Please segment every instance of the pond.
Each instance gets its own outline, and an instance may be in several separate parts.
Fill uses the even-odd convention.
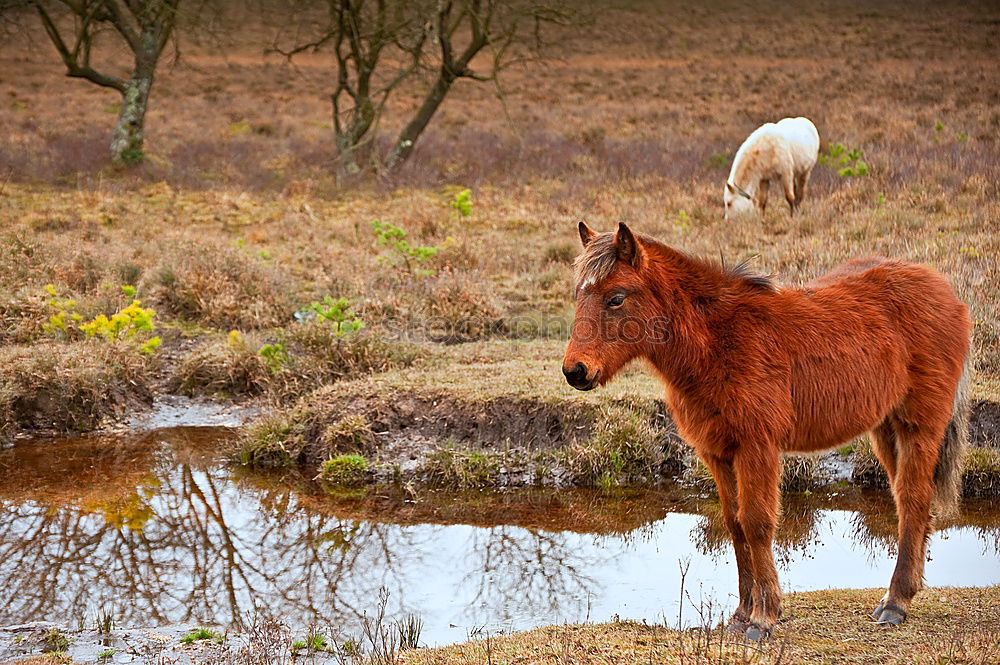
[[[737,573],[714,498],[680,487],[628,492],[584,490],[450,493],[384,487],[333,496],[296,472],[277,477],[247,474],[226,465],[220,453],[234,432],[223,428],[173,428],[125,436],[22,442],[0,453],[0,626],[43,619],[71,626],[91,622],[99,610],[113,608],[119,626],[238,625],[255,615],[278,617],[297,630],[313,624],[342,635],[357,631],[363,616],[374,613],[384,589],[389,617],[419,616],[424,622],[422,644],[454,643],[485,631],[497,633],[562,622],[603,621],[616,616],[677,625],[683,568],[687,619],[695,617],[694,605],[709,604],[716,617],[733,607]],[[887,493],[846,491],[842,494],[787,496],[777,548],[782,586],[787,591],[886,586],[893,570],[895,516]],[[932,536],[925,580],[931,586],[982,586],[1000,583],[1000,510],[987,503],[971,503],[954,524]]]

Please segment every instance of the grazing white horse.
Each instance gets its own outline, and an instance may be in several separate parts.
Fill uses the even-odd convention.
[[[819,136],[815,126],[807,117],[784,118],[776,123],[766,123],[750,134],[737,151],[724,191],[725,218],[753,212],[755,207],[763,212],[766,207],[769,186],[771,182],[780,183],[792,214],[798,208],[804,195],[806,183],[817,160],[819,148]]]

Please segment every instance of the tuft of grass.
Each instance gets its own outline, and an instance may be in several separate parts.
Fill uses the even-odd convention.
[[[659,423],[657,417],[660,413],[654,403],[615,402],[600,409],[589,436],[573,443],[565,452],[565,462],[578,484],[595,485],[606,488],[637,482],[650,482],[664,470],[683,468],[685,452],[677,437]]]
[[[256,421],[244,431],[235,443],[232,455],[235,461],[241,465],[259,469],[274,468],[285,468],[303,461],[302,456],[306,443],[303,434],[303,426],[301,422],[301,411],[292,411],[266,415]]]
[[[503,456],[501,452],[465,450],[445,445],[437,448],[425,461],[420,473],[432,486],[460,489],[488,487],[495,485],[501,467]]]
[[[963,484],[963,495],[967,497],[996,496],[1000,491],[1000,449],[989,447],[976,447],[969,450],[966,457],[962,480]]]
[[[218,643],[222,643],[223,639],[222,635],[216,631],[205,627],[200,627],[193,630],[182,637],[181,642],[189,645],[198,641],[209,640],[213,640]]]
[[[143,286],[151,292],[152,296],[165,310],[178,317],[225,329],[255,329],[279,325],[291,320],[294,304],[290,278],[272,264],[246,251],[220,244],[200,243],[180,243],[165,250],[160,263]]]
[[[369,474],[369,464],[367,459],[360,455],[354,454],[350,455],[343,455],[326,460],[321,466],[319,476],[323,480],[335,485],[352,486],[360,485],[365,483]]]
[[[57,628],[53,628],[45,632],[42,636],[41,640],[42,646],[42,650],[48,652],[60,653],[65,651],[70,644],[70,640],[63,631]]]

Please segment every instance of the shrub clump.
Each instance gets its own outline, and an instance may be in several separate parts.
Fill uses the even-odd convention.
[[[344,415],[339,418],[331,418],[328,410],[317,413],[317,406],[305,403],[289,411],[263,417],[250,426],[236,442],[233,457],[241,465],[257,468],[282,468],[312,462],[338,454],[363,453],[371,450],[374,439],[369,423],[364,416],[355,414]]]
[[[294,309],[291,280],[270,264],[240,249],[225,246],[184,243],[167,252],[158,270],[153,271],[148,289],[162,306],[173,315],[206,325],[221,328],[255,329],[275,326],[289,320]]]
[[[458,449],[453,446],[441,446],[428,457],[422,468],[422,475],[431,486],[458,489],[469,489],[487,487],[496,485],[501,466],[502,453]]]
[[[41,343],[30,346],[11,346],[0,348],[0,436],[8,437],[25,430],[84,431],[94,429],[107,417],[121,417],[130,408],[148,406],[152,400],[149,382],[151,360],[127,343],[109,343],[87,340],[73,343]]]
[[[168,389],[172,392],[188,395],[257,395],[265,392],[272,383],[273,377],[264,358],[258,351],[261,345],[234,330],[224,341],[215,340],[204,343],[181,359],[168,383]]]
[[[963,495],[967,497],[996,496],[1000,490],[1000,449],[989,447],[978,447],[969,449],[965,462],[965,469],[963,475]]]
[[[658,421],[659,412],[655,404],[616,403],[602,408],[588,439],[571,444],[565,453],[565,462],[577,484],[610,487],[637,481],[652,481],[663,471],[674,472],[684,468],[688,452],[674,431],[663,427]]]

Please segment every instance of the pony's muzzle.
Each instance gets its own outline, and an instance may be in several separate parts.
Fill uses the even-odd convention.
[[[583,363],[578,362],[571,368],[563,367],[563,372],[569,385],[579,390],[589,390],[595,387],[599,371],[595,374],[593,378],[588,379],[589,370]]]

